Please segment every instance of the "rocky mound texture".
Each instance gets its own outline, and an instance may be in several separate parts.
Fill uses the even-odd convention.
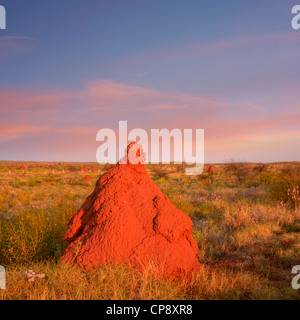
[[[192,223],[191,219],[175,207],[150,178],[143,164],[123,164],[125,157],[117,165],[99,178],[93,192],[69,221],[68,228],[64,239],[69,243],[65,250],[61,260],[66,263],[75,264],[86,269],[109,263],[126,263],[143,268],[147,267],[150,262],[161,272],[168,275],[177,276],[183,274],[190,274],[197,271],[199,266],[197,256],[198,247],[191,234],[192,228]]]

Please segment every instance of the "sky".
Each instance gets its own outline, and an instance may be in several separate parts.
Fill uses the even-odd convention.
[[[280,0],[215,1],[207,0],[42,0],[0,0],[0,4],[6,8],[7,29],[0,31],[0,160],[41,161],[96,161],[96,152],[100,142],[96,141],[96,133],[103,128],[111,128],[117,132],[119,121],[128,120],[128,129],[141,128],[146,130],[155,129],[205,129],[205,162],[249,161],[256,162],[300,161],[300,31],[291,28],[292,8],[300,1]]]

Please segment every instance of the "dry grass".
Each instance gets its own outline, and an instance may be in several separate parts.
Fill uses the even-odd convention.
[[[150,267],[144,274],[127,266],[114,266],[110,265],[88,272],[84,272],[76,268],[60,264],[58,260],[65,245],[63,238],[68,220],[91,192],[98,176],[105,171],[99,166],[88,173],[92,176],[92,181],[84,181],[86,173],[78,170],[83,167],[91,168],[91,164],[73,164],[69,166],[61,165],[44,167],[36,166],[25,171],[11,166],[11,163],[4,163],[0,170],[0,264],[7,267],[7,290],[0,290],[0,299],[178,299],[300,299],[300,290],[293,290],[291,286],[291,267],[300,264],[300,227],[295,221],[300,218],[299,204],[289,197],[286,189],[295,187],[300,181],[298,163],[288,164],[268,164],[267,170],[255,176],[250,174],[255,165],[249,164],[247,171],[252,178],[237,182],[235,176],[226,170],[226,165],[215,165],[213,182],[208,184],[206,180],[187,177],[180,169],[159,166],[160,177],[149,165],[149,172],[163,192],[168,195],[175,205],[191,217],[194,223],[193,235],[198,244],[199,249],[200,273],[192,279],[170,280],[160,276]],[[22,273],[27,270],[46,273],[46,278],[30,282]],[[294,174],[290,177],[291,169]]]
[[[227,227],[233,229],[239,229],[245,227],[254,226],[258,226],[264,223],[269,222],[273,222],[280,226],[281,226],[285,223],[292,223],[296,217],[296,215],[285,207],[283,207],[259,204],[249,205],[240,201],[236,203],[234,208],[226,207],[224,215],[224,222]]]
[[[82,300],[107,299],[119,300],[130,299],[134,300],[139,299],[147,300],[152,299],[162,300],[167,299],[222,299],[271,298],[272,296],[268,289],[262,286],[260,278],[247,272],[234,272],[226,270],[212,270],[202,265],[199,274],[192,279],[168,280],[149,270],[143,273],[126,266],[106,266],[93,271],[83,272],[75,267],[48,262],[30,264],[30,269],[47,274],[45,279],[38,279],[30,283],[23,272],[29,269],[29,265],[20,265],[12,266],[7,269],[7,279],[8,285],[6,290],[0,292],[0,299],[5,300],[63,300],[78,299]]]

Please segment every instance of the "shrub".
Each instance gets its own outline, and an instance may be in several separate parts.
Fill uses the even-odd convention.
[[[20,263],[32,261],[37,261],[41,259],[58,258],[64,246],[63,236],[69,219],[69,215],[74,212],[64,206],[61,210],[54,210],[50,212],[43,209],[30,209],[29,207],[21,209],[16,213],[12,215],[0,215],[0,232],[1,236],[0,241],[0,255],[1,263],[5,264],[16,263]]]
[[[187,200],[184,195],[178,194],[171,194],[170,197],[170,199],[175,206],[177,208],[181,210],[189,216],[193,216],[192,215],[194,209],[194,206],[188,201]]]
[[[266,165],[264,164],[259,164],[253,167],[249,163],[241,162],[235,162],[233,159],[232,162],[228,164],[226,169],[228,173],[230,173],[234,175],[237,181],[238,185],[240,185],[250,179],[252,179],[266,170]]]
[[[283,228],[287,231],[285,232],[292,233],[296,232],[296,233],[300,232],[300,225],[294,224],[287,224],[289,223],[285,224],[284,223]]]
[[[273,180],[271,185],[269,186],[270,190],[270,198],[274,201],[278,202],[282,201],[287,203],[291,203],[294,208],[296,203],[291,198],[291,194],[289,194],[288,190],[292,191],[295,187],[300,185],[300,180],[299,178],[295,180],[295,178],[289,179],[290,178],[282,175],[276,175],[278,176],[273,176]]]
[[[153,180],[154,179],[160,179],[162,178],[167,179],[168,177],[168,172],[163,168],[161,168],[157,166],[154,167],[153,165],[152,171],[154,174]]]

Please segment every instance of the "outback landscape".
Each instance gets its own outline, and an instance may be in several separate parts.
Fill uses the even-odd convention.
[[[292,276],[291,271],[293,266],[300,264],[300,162],[257,163],[231,162],[223,164],[206,165],[203,174],[196,176],[186,176],[184,172],[186,165],[145,165],[149,176],[174,205],[192,219],[193,225],[192,235],[198,246],[199,272],[191,278],[185,277],[171,279],[155,272],[150,265],[142,271],[124,264],[106,265],[96,269],[85,271],[79,268],[61,263],[60,259],[67,244],[64,238],[70,218],[81,206],[94,189],[97,180],[114,166],[91,163],[14,162],[0,161],[0,264],[6,267],[7,275],[7,289],[0,291],[0,300],[21,299],[195,299],[300,299],[300,290],[294,290],[291,285]]]
[[[225,5],[208,0],[74,0],[70,1],[0,0],[0,307],[8,300],[105,300],[97,303],[97,315],[101,313],[100,304],[104,306],[127,303],[126,310],[131,310],[130,304],[141,305],[159,302],[165,315],[181,311],[178,303],[172,310],[167,308],[168,300],[184,300],[182,306],[204,300],[300,300],[300,172],[300,110],[299,99],[300,5],[290,0],[239,1],[227,0]],[[203,173],[186,169],[205,161]],[[137,144],[144,145],[135,155],[127,152]],[[208,314],[214,314],[215,309],[209,304]],[[203,303],[199,303],[199,314],[203,315]],[[128,162],[138,157],[140,163]]]

